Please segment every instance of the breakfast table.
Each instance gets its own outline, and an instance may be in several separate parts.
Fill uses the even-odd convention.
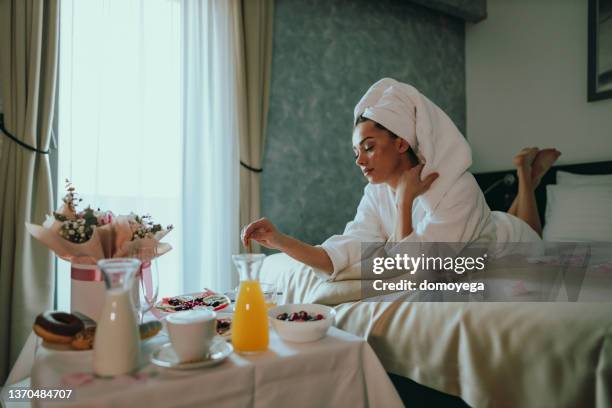
[[[142,343],[139,370],[136,374],[108,379],[96,378],[92,373],[93,351],[55,351],[43,347],[39,338],[32,342],[35,348],[29,388],[33,390],[42,389],[71,389],[70,399],[32,399],[33,406],[72,407],[116,407],[120,406],[175,407],[202,406],[213,403],[215,407],[314,407],[337,406],[364,407],[372,406],[399,407],[403,405],[387,374],[368,343],[363,339],[331,326],[326,338],[310,343],[293,343],[284,341],[271,329],[269,349],[263,353],[251,355],[232,354],[217,366],[190,370],[161,368],[149,362],[150,355],[169,340],[164,331]]]

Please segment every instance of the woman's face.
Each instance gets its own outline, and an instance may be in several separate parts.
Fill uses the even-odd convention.
[[[374,122],[368,120],[357,125],[353,133],[352,141],[356,164],[359,166],[365,176],[371,184],[383,183],[389,181],[399,170],[401,165],[407,158],[406,152],[409,146],[407,142],[399,137],[395,138],[390,135],[389,132],[376,126]]]

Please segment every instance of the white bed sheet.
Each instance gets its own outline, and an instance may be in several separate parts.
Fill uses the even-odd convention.
[[[421,384],[460,397],[473,407],[540,407],[579,406],[612,407],[612,303],[465,303],[433,303],[405,301],[405,297],[394,302],[359,301],[360,281],[326,282],[318,278],[312,269],[282,254],[277,254],[267,258],[262,269],[262,280],[277,283],[284,292],[284,301],[290,303],[322,303],[335,305],[337,312],[337,326],[368,340],[387,371],[409,378]],[[514,270],[515,275],[528,272],[523,270]],[[590,285],[597,287],[597,277]]]

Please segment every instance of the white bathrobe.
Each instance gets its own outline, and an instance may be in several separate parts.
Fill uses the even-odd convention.
[[[363,97],[355,109],[355,119],[361,115],[379,123],[407,141],[425,165],[422,172],[422,179],[435,171],[440,174],[429,189],[415,200],[412,212],[413,232],[399,242],[429,243],[434,242],[477,243],[514,242],[539,239],[534,231],[522,221],[505,213],[491,212],[475,179],[467,170],[471,164],[471,150],[465,139],[447,115],[412,86],[386,78],[374,84]],[[388,242],[393,235],[398,217],[393,192],[386,184],[367,184],[354,220],[348,223],[343,234],[332,236],[320,246],[326,250],[335,268],[331,280],[343,269],[361,261],[361,242]]]
[[[485,244],[508,242],[535,242],[541,239],[523,220],[504,212],[490,210],[479,187],[471,174],[466,171],[449,192],[453,199],[443,200],[434,213],[428,213],[421,200],[418,196],[413,205],[412,215],[414,232],[399,242],[425,243],[430,242],[453,242]],[[333,280],[340,271],[361,261],[361,242],[387,242],[392,239],[397,221],[397,213],[393,191],[385,184],[367,184],[354,220],[347,224],[343,234],[330,237],[320,246],[326,250],[334,266]]]

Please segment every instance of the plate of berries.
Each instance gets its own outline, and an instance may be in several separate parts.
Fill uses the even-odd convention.
[[[231,304],[230,299],[226,296],[207,289],[202,292],[197,292],[171,297],[165,297],[155,304],[155,309],[163,314],[169,314],[184,311],[204,308],[213,311],[219,311],[228,308]]]

